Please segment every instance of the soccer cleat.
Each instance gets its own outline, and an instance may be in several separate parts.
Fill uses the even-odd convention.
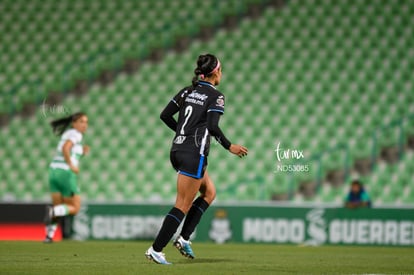
[[[45,216],[44,219],[44,223],[47,225],[51,224],[53,217],[53,207],[51,206],[46,206]]]
[[[193,259],[195,258],[195,256],[191,247],[191,242],[186,240],[184,240],[182,236],[179,236],[174,242],[173,244],[179,251],[183,256]]]
[[[43,241],[43,243],[48,244],[49,244],[53,243],[53,239],[47,236],[46,237]]]
[[[168,262],[165,257],[165,254],[161,252],[158,252],[154,251],[152,245],[145,253],[146,258],[149,260],[151,260],[158,264],[162,264],[167,265],[172,264]]]

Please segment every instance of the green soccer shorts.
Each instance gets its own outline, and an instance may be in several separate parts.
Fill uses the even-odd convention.
[[[80,189],[77,183],[77,175],[70,170],[66,170],[57,168],[49,168],[49,179],[50,191],[53,193],[61,193],[63,197],[71,197],[80,193]]]

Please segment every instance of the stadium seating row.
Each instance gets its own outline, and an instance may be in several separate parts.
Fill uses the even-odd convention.
[[[72,87],[76,78],[92,77],[101,69],[119,66],[125,59],[146,57],[150,49],[171,47],[179,38],[198,34],[202,27],[209,26],[214,27],[223,22],[226,16],[233,15],[237,16],[246,11],[253,2],[261,3],[266,1],[253,1],[249,0],[239,1],[231,0],[227,1],[209,0],[199,2],[178,0],[172,1],[115,1],[106,0],[97,2],[81,0],[69,1],[33,1],[29,4],[19,1],[6,1],[1,2],[0,7],[3,12],[0,23],[0,31],[2,35],[2,42],[0,46],[2,64],[9,64],[0,68],[0,89],[12,95],[0,99],[0,111],[20,111],[27,102],[37,102],[50,91],[61,91]],[[42,83],[40,88],[32,82]]]

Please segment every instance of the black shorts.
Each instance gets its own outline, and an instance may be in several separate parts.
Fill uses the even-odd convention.
[[[170,160],[172,165],[177,172],[184,175],[197,179],[203,178],[207,165],[207,157],[194,152],[180,151],[170,151]]]

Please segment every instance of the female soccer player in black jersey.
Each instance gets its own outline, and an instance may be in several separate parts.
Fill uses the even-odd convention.
[[[210,136],[214,136],[221,145],[232,153],[240,157],[246,156],[248,151],[244,146],[233,144],[227,139],[219,127],[219,118],[224,112],[225,96],[217,90],[215,86],[219,85],[222,73],[220,62],[212,53],[198,56],[197,65],[191,86],[185,88],[178,92],[161,113],[160,117],[168,127],[172,129],[175,133],[170,154],[170,159],[173,166],[178,172],[176,204],[166,216],[159,232],[153,244],[145,253],[147,258],[159,264],[169,264],[162,251],[176,231],[183,219],[187,214],[180,236],[174,241],[174,245],[185,257],[194,258],[194,254],[191,248],[189,238],[200,220],[202,215],[213,201],[216,195],[216,189],[206,170],[210,143]],[[178,112],[178,122],[172,117]],[[201,195],[196,199],[194,199],[199,191]]]

